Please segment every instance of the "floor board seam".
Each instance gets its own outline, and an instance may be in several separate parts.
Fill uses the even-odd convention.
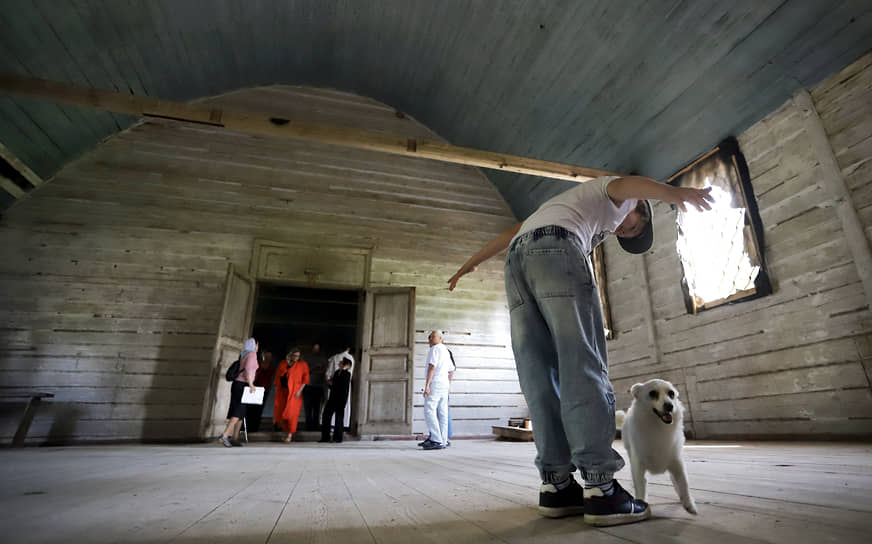
[[[378,540],[375,536],[360,507],[351,491],[343,474],[339,471],[339,475],[342,481],[348,495],[355,507],[359,515],[371,538],[374,543],[378,543]]]
[[[275,522],[268,535],[265,541],[264,540],[265,544],[268,544],[271,539],[273,534],[293,495],[302,477],[306,470],[300,470],[300,473],[298,477],[290,491],[283,505],[281,510],[276,518]]]
[[[259,481],[264,476],[260,476],[252,481],[247,485],[241,488],[213,508],[198,519],[186,527],[167,541],[167,542],[171,542],[177,539],[191,528],[195,526],[232,499]]]

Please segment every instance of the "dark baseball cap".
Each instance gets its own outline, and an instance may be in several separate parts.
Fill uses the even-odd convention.
[[[617,237],[620,246],[626,251],[633,254],[640,254],[649,250],[653,242],[653,210],[650,204],[647,200],[643,201],[647,210],[648,219],[643,229],[640,234],[633,238]]]

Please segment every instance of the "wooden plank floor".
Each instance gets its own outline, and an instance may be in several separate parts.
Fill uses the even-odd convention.
[[[579,517],[554,520],[541,518],[536,511],[538,480],[532,461],[536,451],[531,443],[457,440],[447,450],[423,452],[411,442],[347,442],[343,445],[258,443],[230,450],[211,444],[171,446],[107,446],[0,450],[0,517],[4,542],[46,542],[377,543],[534,543],[583,542],[587,544],[639,542],[724,543],[787,542],[791,543],[868,542],[872,526],[872,445],[819,443],[689,443],[686,452],[690,482],[701,513],[695,517],[684,512],[666,476],[652,478],[653,519],[644,523],[604,529],[588,528]],[[630,487],[627,468],[618,476]]]

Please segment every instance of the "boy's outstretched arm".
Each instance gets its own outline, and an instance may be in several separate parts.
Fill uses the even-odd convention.
[[[477,266],[507,248],[510,241],[520,229],[522,223],[518,223],[496,237],[483,248],[469,259],[447,282],[450,290],[454,289],[460,277],[475,270]]]
[[[711,188],[699,189],[684,187],[676,187],[658,182],[650,178],[639,176],[626,176],[614,180],[607,185],[607,192],[610,198],[618,205],[629,199],[653,199],[676,205],[684,212],[687,212],[686,203],[700,211],[712,209],[709,203],[715,201],[710,194]]]

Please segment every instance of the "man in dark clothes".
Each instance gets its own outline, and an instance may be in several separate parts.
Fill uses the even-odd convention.
[[[322,434],[321,438],[318,442],[329,442],[331,422],[335,413],[335,420],[333,436],[333,442],[340,443],[343,441],[343,422],[345,409],[349,394],[351,382],[351,374],[349,370],[351,367],[351,361],[344,360],[340,363],[340,367],[331,378],[330,394],[324,412],[321,430]]]
[[[321,351],[319,343],[313,344],[311,352],[307,355],[305,359],[309,366],[310,376],[310,382],[305,387],[303,393],[303,397],[305,417],[305,429],[308,431],[314,431],[318,430],[322,406],[325,395],[325,385],[327,362],[326,356]]]

